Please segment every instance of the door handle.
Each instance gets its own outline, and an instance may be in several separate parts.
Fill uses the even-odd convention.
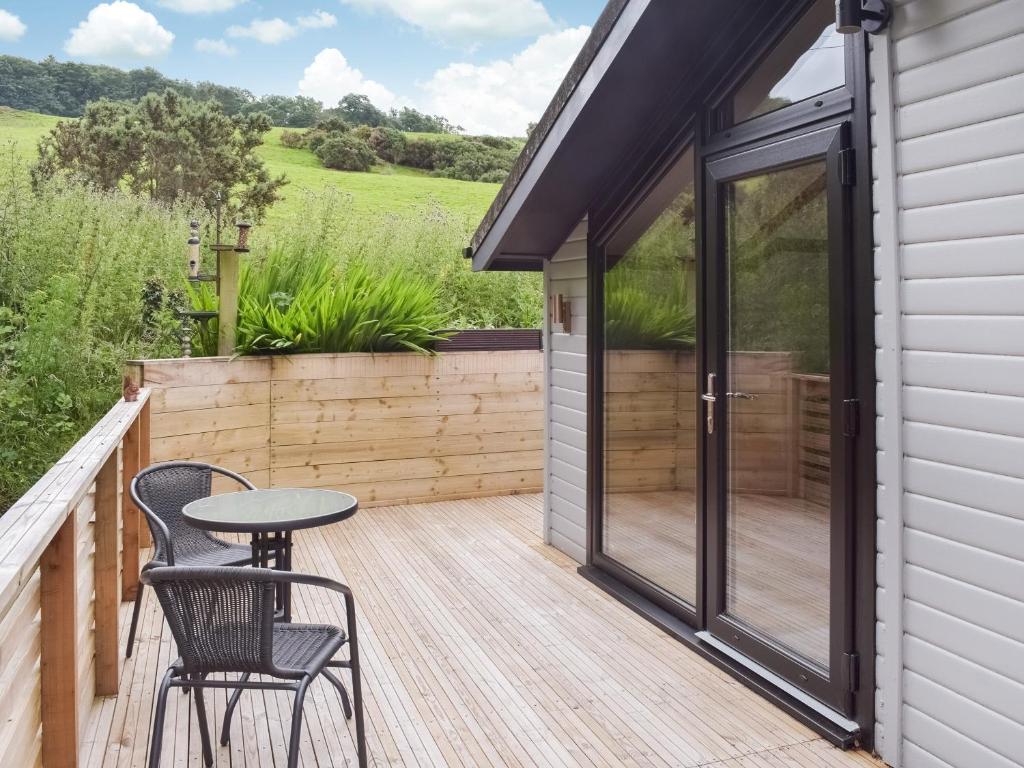
[[[743,392],[727,392],[726,395],[727,398],[731,398],[747,400],[756,400],[759,395]]]
[[[715,405],[717,398],[715,394],[716,374],[710,372],[707,376],[707,384],[706,391],[701,394],[701,400],[705,402],[707,434],[713,434],[715,426]]]

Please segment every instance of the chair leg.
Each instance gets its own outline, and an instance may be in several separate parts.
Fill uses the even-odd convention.
[[[208,768],[213,765],[213,756],[203,690],[201,686],[195,685],[193,688],[193,694],[199,726],[204,760],[205,764]],[[197,681],[203,678],[197,675],[192,678]]]
[[[136,636],[136,632],[139,619],[143,595],[144,584],[140,581],[138,585],[134,603],[132,616],[126,651],[126,658],[131,658],[133,652]]]
[[[154,718],[153,729],[150,746],[149,768],[159,768],[162,746],[162,741],[166,710],[167,697],[173,677],[173,669],[168,669],[161,684],[157,697]]]
[[[353,704],[356,727],[356,742],[358,757],[358,764],[360,768],[367,768],[367,755],[361,682],[360,666],[354,598],[346,599],[346,604],[350,657],[350,666],[353,689]]]
[[[230,722],[235,708],[243,692],[244,688],[236,688],[232,693],[228,702],[223,722],[220,743],[223,746],[227,746],[230,739]],[[240,684],[248,681],[250,677],[250,673],[244,673],[239,680]]]
[[[329,669],[326,668],[321,671],[324,676],[338,691],[341,699],[344,712],[346,719],[351,719],[353,715],[352,709],[347,691],[340,679],[332,673]]]
[[[307,676],[302,679],[296,691],[294,703],[289,744],[288,763],[288,768],[297,768],[298,762],[304,699],[311,679]]]

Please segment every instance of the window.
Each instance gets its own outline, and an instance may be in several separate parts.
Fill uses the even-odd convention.
[[[733,95],[731,102],[731,123],[736,124],[835,89],[845,84],[845,50],[844,36],[836,33],[834,0],[817,0],[796,23]]]

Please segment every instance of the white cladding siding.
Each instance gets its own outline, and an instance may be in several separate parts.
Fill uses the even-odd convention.
[[[545,293],[548,304],[545,323],[547,433],[545,443],[545,537],[547,542],[582,563],[586,555],[586,458],[587,396],[586,392],[587,350],[586,340],[587,282],[587,230],[585,222],[578,227],[545,267]],[[571,334],[564,333],[562,324],[551,324],[550,297],[561,294],[571,301]]]
[[[898,4],[889,36],[875,39],[871,60],[875,180],[879,442],[879,539],[877,747],[885,761],[907,767],[1018,768],[1024,765],[1024,0],[904,0]]]

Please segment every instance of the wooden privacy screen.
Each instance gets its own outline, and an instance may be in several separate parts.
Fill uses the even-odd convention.
[[[45,768],[75,768],[82,750],[80,736],[89,721],[101,715],[99,696],[117,694],[121,662],[118,625],[119,604],[135,596],[139,567],[139,546],[149,542],[140,532],[140,515],[125,495],[126,480],[148,463],[148,391],[142,391],[137,402],[119,403],[0,518],[0,765],[15,768],[41,765]]]
[[[538,491],[542,487],[543,405],[543,354],[538,351],[449,352],[430,357],[410,353],[364,354],[315,354],[232,359],[212,358],[143,361],[131,364],[135,378],[152,390],[153,461],[184,459],[211,462],[245,474],[259,487],[318,487],[343,489],[356,495],[364,506]]]

